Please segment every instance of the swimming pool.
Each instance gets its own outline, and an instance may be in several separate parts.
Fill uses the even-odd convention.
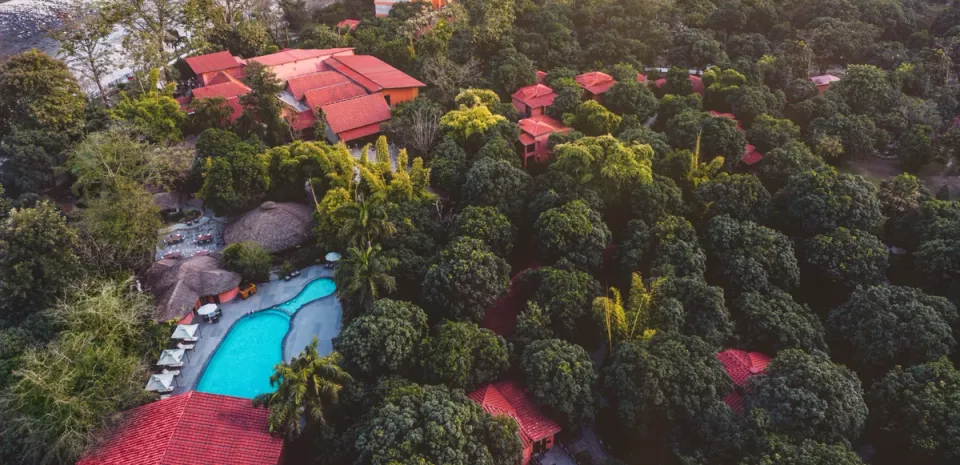
[[[316,300],[333,294],[335,287],[334,281],[326,277],[309,282],[294,298],[269,309],[244,316],[233,325],[207,365],[197,386],[197,391],[247,398],[276,390],[270,386],[269,379],[273,372],[273,367],[283,360],[283,346],[284,338],[291,329],[291,318],[305,305]],[[332,315],[336,321],[339,326],[339,315]]]

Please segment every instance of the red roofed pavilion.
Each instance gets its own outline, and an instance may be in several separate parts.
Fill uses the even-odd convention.
[[[612,87],[616,82],[611,75],[601,72],[589,72],[576,76],[574,79],[585,91],[584,99],[591,99],[600,101],[601,95]]]
[[[382,94],[376,93],[321,106],[322,111],[328,125],[328,138],[332,141],[340,140],[345,142],[362,137],[378,133],[381,123],[391,118],[391,112]]]
[[[700,77],[690,74],[689,78],[693,91],[703,96],[705,95],[705,87]],[[655,81],[654,84],[655,87],[660,88],[666,83],[666,78],[660,78]]]
[[[523,147],[523,152],[524,166],[526,167],[529,158],[533,157],[540,162],[544,162],[548,159],[549,155],[547,144],[550,135],[554,133],[566,134],[572,129],[566,126],[559,121],[546,115],[540,115],[529,118],[521,119],[518,123],[521,130],[519,140]]]
[[[842,79],[838,77],[830,74],[824,74],[826,75],[813,76],[808,79],[815,84],[821,94],[826,91],[832,83]]]
[[[267,423],[268,410],[253,407],[248,399],[190,391],[123,412],[123,418],[106,441],[82,458],[76,465],[124,465],[217,464],[247,465],[276,464],[280,462],[285,440],[269,435]]]
[[[735,385],[733,392],[727,396],[724,400],[736,413],[744,413],[744,399],[743,390],[749,378],[756,374],[764,372],[771,359],[767,355],[757,352],[748,352],[736,349],[727,349],[717,354],[718,359]]]
[[[764,155],[756,151],[755,145],[750,144],[745,145],[745,152],[741,159],[743,163],[749,166],[753,165],[764,159]]]
[[[554,436],[561,431],[560,426],[552,420],[541,413],[535,403],[525,393],[523,387],[514,381],[502,381],[488,385],[468,394],[469,398],[480,404],[485,411],[492,415],[505,415],[515,420],[518,425],[518,434],[523,444],[523,464],[527,465],[530,461],[533,454],[543,453],[550,449],[554,442]]]
[[[542,84],[534,84],[534,85],[523,87],[517,90],[512,96],[512,101],[513,105],[522,117],[529,117],[541,115],[545,113],[546,108],[552,104],[557,95],[551,88]]]

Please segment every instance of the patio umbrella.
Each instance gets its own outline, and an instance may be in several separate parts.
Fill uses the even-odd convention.
[[[339,253],[335,252],[329,252],[325,257],[326,261],[331,262],[335,262],[339,261],[342,257],[343,256]]]
[[[147,391],[156,392],[168,392],[174,389],[175,383],[175,375],[172,371],[168,373],[152,374],[145,388]]]
[[[183,359],[185,355],[185,350],[181,349],[167,349],[162,352],[157,365],[162,366],[169,366],[178,367],[183,365]]]
[[[206,304],[202,306],[197,310],[197,314],[201,316],[207,316],[213,314],[218,308],[216,304]]]
[[[188,339],[194,340],[199,334],[199,324],[193,324],[189,325],[180,324],[176,328],[171,337],[171,339],[181,340]]]

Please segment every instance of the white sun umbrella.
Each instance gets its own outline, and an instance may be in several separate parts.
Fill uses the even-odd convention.
[[[213,314],[218,308],[216,304],[209,303],[211,304],[206,304],[202,306],[197,310],[197,314],[201,316],[207,316]]]
[[[147,391],[156,392],[169,392],[173,390],[175,385],[175,372],[166,372],[168,373],[152,374],[145,388]]]
[[[199,335],[199,324],[184,325],[182,324],[177,326],[170,339],[180,340],[184,340],[193,341],[197,340],[197,336]]]
[[[325,259],[329,262],[335,262],[339,261],[342,257],[343,256],[339,253],[335,252],[328,252],[330,253],[326,254]]]
[[[181,349],[167,349],[162,352],[159,360],[156,364],[160,366],[179,367],[183,366],[183,361],[185,354],[185,350]]]

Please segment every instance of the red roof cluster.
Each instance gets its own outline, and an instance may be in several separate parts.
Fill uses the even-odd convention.
[[[106,441],[79,461],[77,465],[147,465],[205,463],[244,465],[276,464],[280,461],[284,440],[270,435],[267,429],[268,410],[254,408],[248,399],[190,391],[123,412],[123,418]]]
[[[364,88],[352,82],[343,83],[309,90],[304,94],[306,102],[310,109],[315,109],[321,106],[365,95],[367,94]]]
[[[551,106],[557,95],[551,88],[542,84],[534,84],[534,85],[523,87],[517,90],[511,97],[521,102],[532,108],[537,108]]]
[[[239,67],[244,65],[228,51],[224,51],[210,54],[186,58],[185,60],[195,74],[199,74]]]
[[[375,133],[379,131],[379,123],[389,120],[391,116],[390,109],[381,93],[377,93],[320,106],[327,122],[332,130],[339,135],[342,140],[347,141]]]
[[[616,83],[612,76],[602,72],[588,72],[577,76],[574,78],[577,83],[591,94],[598,95],[605,92]]]
[[[276,66],[288,63],[315,58],[326,56],[331,56],[345,52],[352,52],[353,48],[333,48],[329,49],[285,49],[277,53],[251,58],[246,61],[254,61],[262,64],[266,66]]]
[[[764,155],[756,151],[755,145],[750,144],[745,145],[745,152],[741,159],[743,163],[749,166],[757,163],[763,159]]]
[[[808,79],[818,86],[830,85],[833,81],[834,82],[841,80],[842,79],[838,77],[830,74],[824,74],[826,75],[813,76]]]
[[[349,78],[335,71],[321,71],[323,72],[314,73],[290,79],[287,82],[288,88],[297,100],[303,99],[305,93],[310,90],[338,84],[350,82]]]
[[[197,99],[204,98],[208,98],[221,97],[227,99],[234,97],[238,97],[249,93],[251,89],[238,81],[230,81],[220,84],[210,85],[193,89],[193,97]]]
[[[514,381],[502,381],[488,385],[468,394],[469,398],[480,404],[483,409],[492,415],[506,415],[515,420],[519,426],[518,433],[525,448],[540,440],[550,437],[561,431],[560,426],[555,422],[541,413],[536,405],[526,394],[521,386]]]
[[[743,413],[744,409],[744,398],[742,390],[750,376],[764,372],[771,359],[767,355],[757,352],[748,352],[736,349],[727,349],[717,354],[718,359],[724,367],[728,375],[735,384],[735,388],[734,392],[728,395],[724,400],[732,409],[738,413]]]
[[[366,55],[333,56],[325,62],[333,68],[351,78],[371,92],[376,92],[383,89],[406,88],[411,87],[423,87],[427,85],[373,56]]]

